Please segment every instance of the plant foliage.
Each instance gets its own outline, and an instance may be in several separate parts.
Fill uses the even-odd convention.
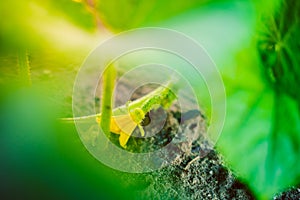
[[[292,0],[279,1],[279,4],[269,13],[263,12],[259,13],[257,27],[257,45],[243,52],[239,64],[238,77],[232,78],[231,81],[227,81],[227,87],[231,88],[228,94],[228,113],[224,131],[219,144],[220,149],[222,149],[226,159],[229,164],[250,186],[261,199],[269,199],[276,193],[295,184],[299,184],[300,170],[300,162],[299,158],[300,152],[300,102],[298,89],[300,82],[300,61],[299,57],[300,51],[300,42],[298,38],[300,37],[300,2]]]

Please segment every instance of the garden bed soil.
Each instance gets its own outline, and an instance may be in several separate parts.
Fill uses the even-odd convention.
[[[175,102],[168,111],[162,111],[162,109],[158,109],[151,114],[152,118],[163,116],[162,112],[165,112],[166,120],[161,130],[152,137],[145,138],[137,137],[133,137],[128,141],[127,150],[133,152],[141,152],[154,151],[164,147],[166,145],[172,145],[173,152],[170,152],[171,165],[163,166],[157,170],[147,173],[134,175],[130,174],[122,173],[121,177],[129,189],[134,188],[135,194],[134,199],[217,199],[239,199],[248,200],[255,199],[253,194],[246,185],[236,178],[236,177],[229,169],[225,167],[222,157],[218,153],[206,135],[206,128],[207,126],[204,115],[199,111],[191,110],[181,114],[179,105]],[[300,199],[300,189],[294,188],[286,192],[275,196],[274,199]],[[149,86],[143,86],[136,91],[132,96],[132,101],[150,91]],[[137,129],[133,135],[139,135]],[[157,132],[155,128],[149,132]],[[114,141],[117,145],[117,136]],[[122,98],[121,94],[118,98]]]

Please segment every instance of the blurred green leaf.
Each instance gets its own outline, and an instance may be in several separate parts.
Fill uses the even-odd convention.
[[[146,0],[104,0],[102,1],[98,1],[97,8],[101,16],[101,19],[111,28],[116,31],[121,31],[139,27],[144,26],[150,26],[156,23],[176,15],[182,12],[187,10],[198,6],[213,0],[195,0],[185,1],[177,0],[173,1],[167,0],[163,1],[157,0],[150,1]]]
[[[0,189],[2,196],[8,199],[91,199],[128,199],[132,196],[131,191],[127,190],[123,185],[115,171],[101,163],[92,156],[89,153],[82,144],[73,124],[62,124],[57,120],[59,109],[49,99],[46,88],[38,88],[31,87],[8,92],[5,98],[1,99],[0,110],[1,110],[0,117],[1,132],[0,137],[0,158],[2,162],[0,166],[0,175],[2,179],[2,183]]]
[[[29,1],[23,0],[0,1],[0,19],[1,24],[0,29],[0,54],[14,53],[21,49],[33,50],[34,49],[51,49],[55,52],[68,49],[70,51],[90,50],[99,40],[103,39],[104,35],[99,35],[97,31],[97,25],[95,17],[86,4],[75,2],[70,0],[56,1],[47,0],[43,1],[33,0]]]
[[[74,24],[84,29],[91,31],[95,31],[96,27],[97,29],[95,16],[92,10],[88,4],[84,1],[63,0],[58,1],[48,0],[47,1],[43,1],[43,5],[48,4],[49,9],[53,10],[53,14],[55,13],[67,19]]]
[[[300,85],[300,57],[298,56],[300,51],[300,42],[298,38],[300,37],[300,2],[293,0],[284,0],[280,5],[279,9],[276,9],[274,13],[266,13],[262,15],[261,23],[259,24],[258,43],[258,48],[263,66],[265,70],[265,74],[271,85],[282,93],[286,93],[300,102],[300,96],[297,90],[298,85]]]
[[[260,199],[269,199],[276,193],[294,185],[299,184],[300,170],[300,162],[299,158],[300,152],[300,108],[299,93],[296,91],[299,84],[299,40],[294,40],[299,34],[300,27],[299,22],[300,17],[299,15],[300,5],[298,1],[287,0],[282,3],[272,14],[264,15],[258,20],[264,20],[258,26],[258,54],[255,45],[240,53],[237,58],[239,66],[234,69],[235,74],[229,73],[224,76],[227,90],[227,116],[223,133],[219,141],[218,146],[229,165],[253,190]]]

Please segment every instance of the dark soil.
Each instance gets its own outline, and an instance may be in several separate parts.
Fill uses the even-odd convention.
[[[297,187],[299,188],[295,187],[291,188],[291,189],[280,194],[274,197],[274,200],[299,200],[300,198],[300,186]]]
[[[171,143],[173,151],[170,154],[171,164],[166,166],[162,166],[161,169],[148,173],[132,175],[133,174],[121,174],[122,179],[129,189],[134,188],[135,193],[132,199],[213,199],[217,200],[232,199],[255,199],[253,194],[244,183],[238,180],[232,172],[225,167],[221,157],[214,149],[213,146],[206,137],[206,126],[205,118],[200,111],[192,110],[181,114],[179,105],[175,102],[169,110],[165,111],[158,109],[152,113],[152,119],[146,119],[149,121],[143,125],[146,127],[153,118],[163,116],[163,111],[167,119],[159,132],[154,128],[149,131],[154,133],[154,135],[146,138],[138,137],[140,133],[137,128],[128,142],[127,146],[127,150],[133,152],[143,152],[154,151],[161,148]],[[300,199],[300,189],[294,188],[273,198],[277,200],[282,199]],[[132,100],[140,96],[149,91],[149,86],[144,86],[138,90],[132,96]],[[114,143],[118,143],[116,134]]]
[[[224,166],[221,158],[213,148],[213,146],[206,137],[206,124],[205,119],[201,112],[197,110],[191,110],[184,113],[180,113],[180,108],[176,101],[169,110],[165,111],[161,109],[154,110],[150,115],[152,117],[148,121],[154,120],[162,116],[166,116],[165,123],[159,132],[155,127],[149,130],[151,137],[144,138],[138,137],[131,137],[127,145],[127,150],[133,152],[146,152],[158,150],[166,145],[172,145],[168,159],[172,161],[171,164],[150,173],[141,174],[134,176],[128,174],[122,175],[125,183],[127,183],[129,188],[138,186],[135,195],[136,199],[255,199],[246,186],[235,178],[233,174]],[[132,96],[132,100],[140,96],[149,91],[149,86],[142,86]],[[118,144],[117,136],[112,135],[115,144]],[[139,136],[139,132],[137,128],[132,136]],[[150,123],[145,123],[146,127]]]
[[[182,137],[180,143],[173,144],[181,151],[177,151],[177,156],[174,156],[174,160],[172,164],[153,172],[143,175],[143,179],[148,182],[147,186],[137,191],[136,199],[254,199],[254,197],[246,186],[235,178],[231,172],[225,168],[222,161],[215,150],[211,147],[204,137],[197,137],[193,142],[189,141],[180,133],[176,136]],[[183,127],[188,124],[193,124],[199,119],[199,116],[189,120],[185,123],[180,125]],[[187,131],[183,128],[186,132],[188,136],[193,131]],[[167,117],[173,118],[174,114],[172,113]],[[196,129],[196,125],[191,125],[189,129],[194,127]],[[164,136],[164,134],[160,133],[158,135]],[[167,134],[168,136],[173,134]],[[133,180],[134,183],[137,180]]]

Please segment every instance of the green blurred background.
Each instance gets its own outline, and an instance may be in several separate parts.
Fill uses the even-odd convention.
[[[272,10],[279,1],[264,1],[214,0],[166,1],[155,0],[151,1],[141,0],[64,0],[56,1],[46,0],[42,1],[34,0],[0,1],[0,109],[1,113],[0,158],[1,196],[6,199],[134,199],[134,191],[147,186],[147,182],[140,180],[138,175],[121,173],[103,165],[89,154],[82,144],[73,124],[59,123],[58,117],[72,117],[72,89],[76,74],[85,58],[100,42],[113,35],[122,31],[140,27],[155,26],[174,29],[184,33],[199,42],[208,52],[222,73],[229,98],[233,97],[234,101],[229,101],[229,110],[242,109],[236,112],[243,112],[245,102],[247,108],[252,105],[251,97],[263,88],[272,89],[261,76],[261,72],[254,41],[258,24],[257,19],[261,11],[267,9]],[[264,120],[259,120],[259,125],[249,122],[244,134],[229,135],[225,133],[236,131],[230,124],[220,141],[219,150],[226,155],[235,155],[228,158],[229,166],[237,171],[241,169],[241,175],[259,197],[268,197],[278,191],[295,183],[294,179],[300,174],[298,169],[279,168],[291,172],[292,181],[272,179],[274,174],[268,175],[268,179],[265,178],[264,169],[256,169],[257,163],[265,162],[264,154],[257,152],[249,156],[251,160],[240,161],[242,154],[257,145],[261,152],[267,152],[265,147],[259,148],[264,142],[257,142],[259,137],[265,137],[269,130],[262,130],[258,133],[248,134],[259,127],[271,128],[268,112],[271,110],[273,100],[265,100],[259,109],[267,112],[259,115]],[[297,148],[288,154],[294,156],[287,163],[292,165],[299,154]],[[238,114],[229,112],[229,123],[239,118]],[[129,183],[121,178],[124,174],[134,180]],[[293,136],[297,146],[300,142],[298,136]],[[235,148],[235,142],[245,141]],[[235,91],[246,91],[246,96]],[[295,127],[300,125],[296,116]],[[255,142],[247,137],[256,137]],[[252,175],[259,171],[261,176]],[[276,162],[274,166],[281,166]],[[248,163],[252,163],[249,168]]]

